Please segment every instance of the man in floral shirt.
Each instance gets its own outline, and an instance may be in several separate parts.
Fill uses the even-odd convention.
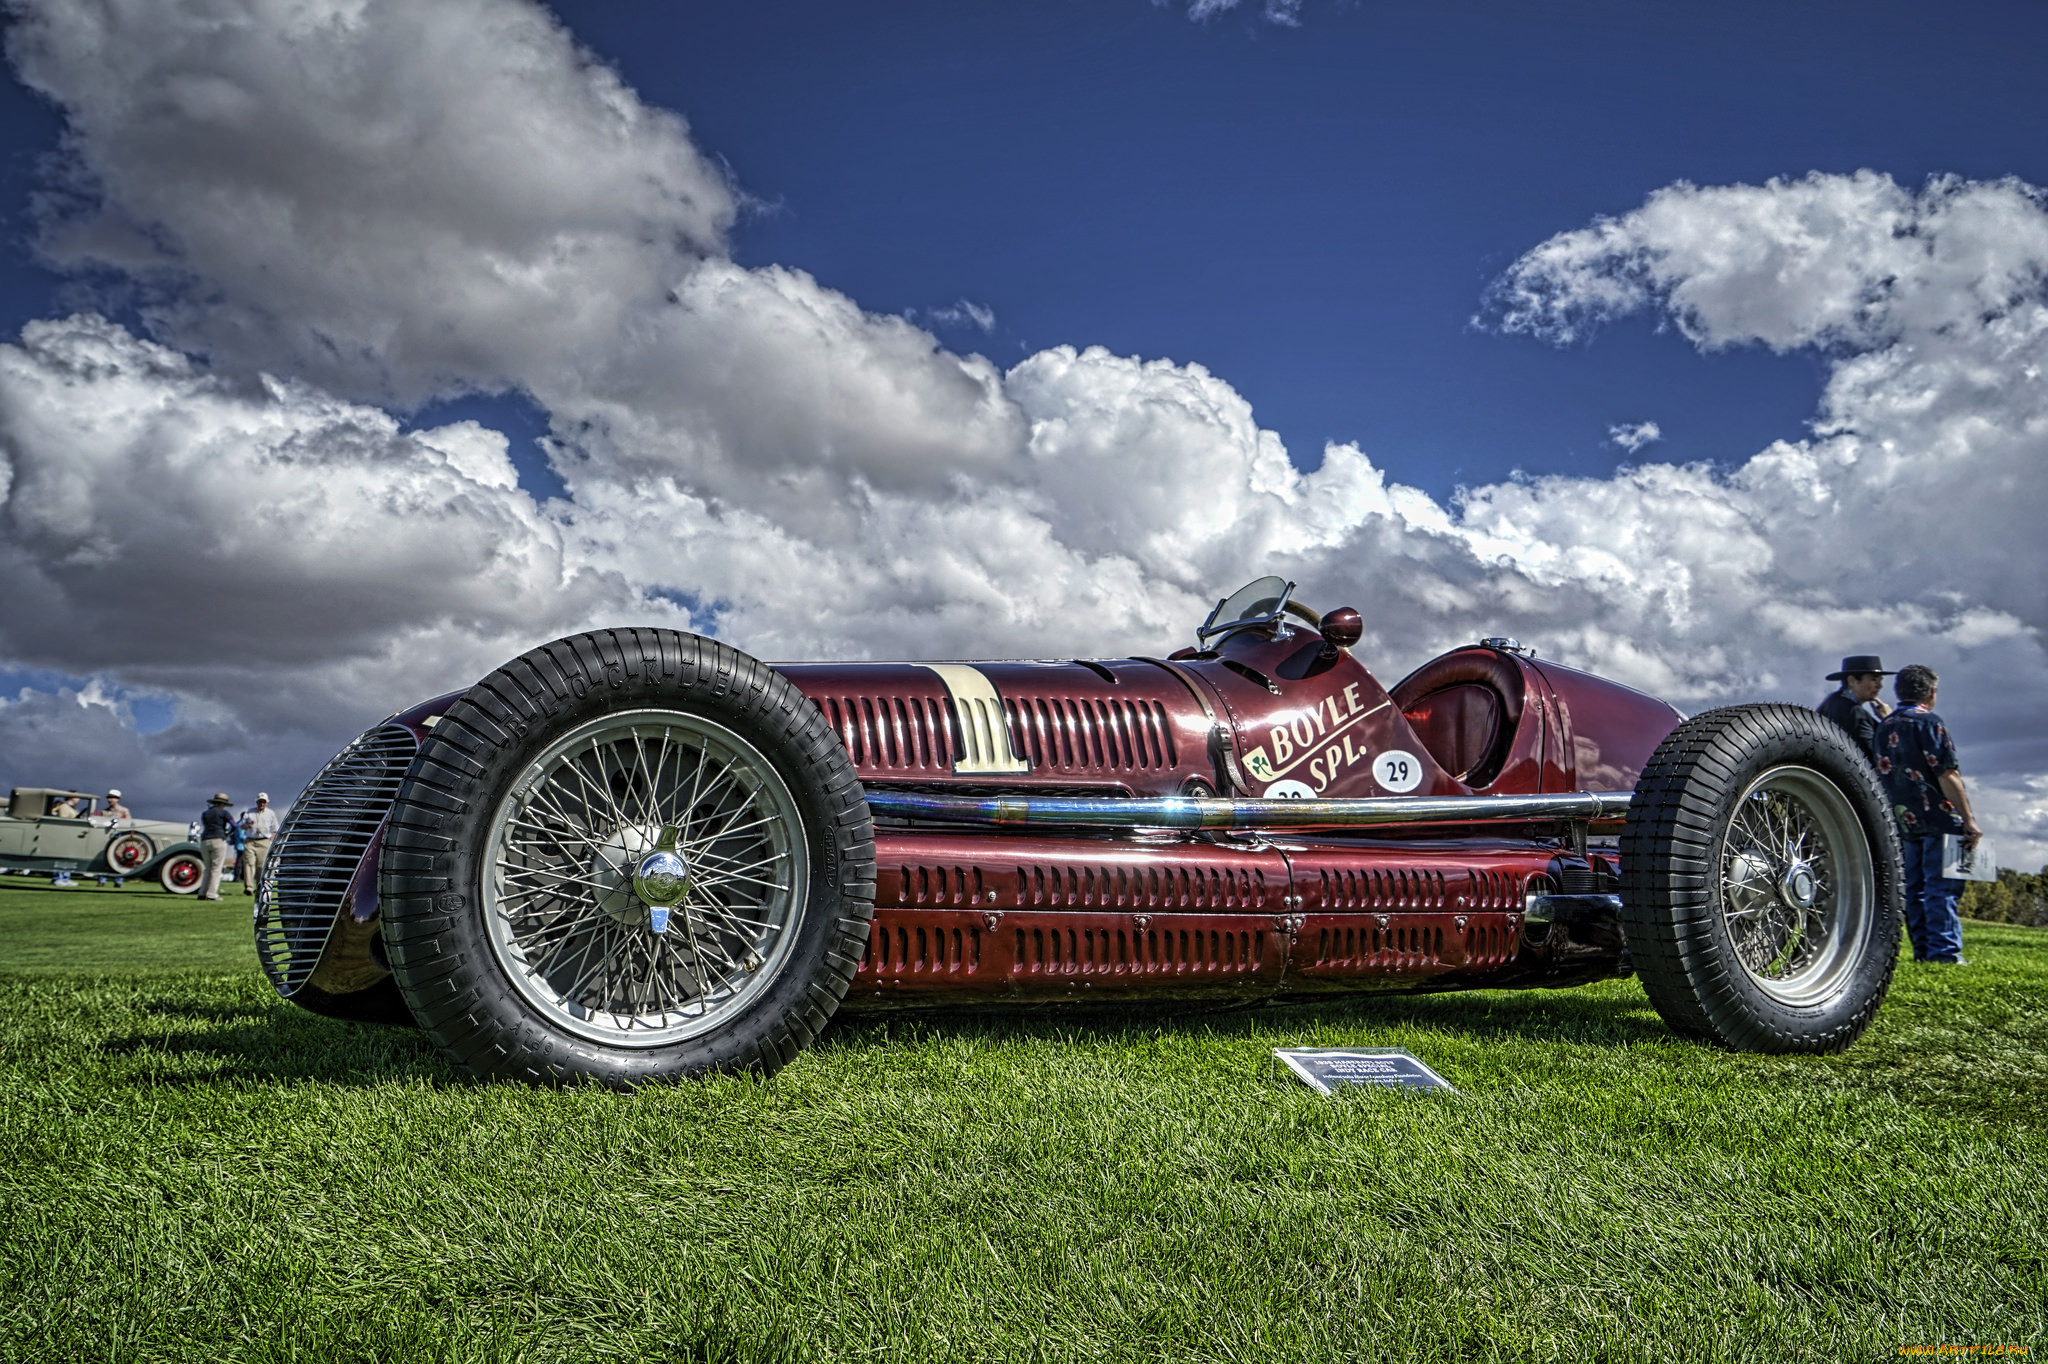
[[[1901,706],[1882,722],[1877,735],[1877,768],[1892,803],[1901,838],[1905,877],[1905,913],[1915,961],[1961,965],[1961,926],[1956,906],[1962,882],[1941,876],[1945,838],[1960,833],[1968,847],[1975,847],[1982,833],[1970,809],[1953,742],[1933,707],[1937,697],[1938,676],[1924,665],[1910,665],[1899,672],[1894,685]]]

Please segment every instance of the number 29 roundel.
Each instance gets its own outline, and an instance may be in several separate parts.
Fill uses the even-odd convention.
[[[1374,760],[1372,771],[1374,781],[1385,790],[1397,794],[1404,794],[1414,790],[1421,783],[1423,776],[1422,765],[1414,755],[1402,750],[1393,749],[1381,752]]]

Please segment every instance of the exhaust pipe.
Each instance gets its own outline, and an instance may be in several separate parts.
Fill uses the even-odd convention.
[[[1629,792],[1583,792],[1529,795],[1339,799],[1261,799],[1002,797],[952,796],[870,789],[866,798],[874,816],[910,821],[1021,827],[1102,827],[1195,830],[1224,829],[1337,829],[1392,825],[1461,825],[1541,821],[1617,822],[1624,819],[1632,798]]]

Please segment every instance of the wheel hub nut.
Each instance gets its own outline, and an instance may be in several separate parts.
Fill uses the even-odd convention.
[[[1801,910],[1811,909],[1817,897],[1818,883],[1810,867],[1803,863],[1795,863],[1785,873],[1781,882],[1781,894],[1790,907]]]
[[[651,911],[650,926],[655,933],[666,933],[671,909],[686,896],[690,885],[689,865],[680,853],[665,847],[646,855],[635,870],[633,884],[636,895]]]

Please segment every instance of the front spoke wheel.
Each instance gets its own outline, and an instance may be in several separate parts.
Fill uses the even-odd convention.
[[[520,994],[569,1032],[613,1046],[657,1047],[703,1035],[749,1007],[773,979],[796,936],[808,871],[803,822],[791,789],[762,754],[738,734],[709,718],[679,711],[643,710],[608,715],[571,732],[545,750],[515,779],[490,828],[483,867],[486,915],[493,951]]]

